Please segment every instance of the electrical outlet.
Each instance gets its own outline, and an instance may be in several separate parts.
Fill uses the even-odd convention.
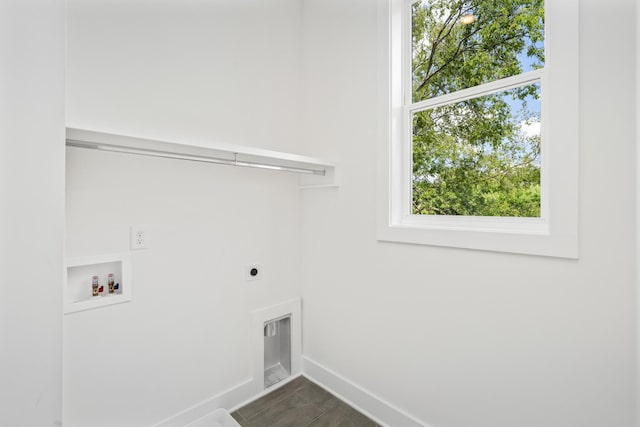
[[[262,267],[259,265],[248,265],[246,268],[246,280],[249,281],[259,280],[261,279],[263,274],[262,271]]]
[[[147,238],[147,232],[145,227],[139,226],[131,226],[130,231],[130,247],[132,250],[143,249],[148,249]]]

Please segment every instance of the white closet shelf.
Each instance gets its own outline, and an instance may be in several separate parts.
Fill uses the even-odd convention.
[[[66,128],[66,146],[77,147],[132,154],[220,164],[245,167],[249,167],[296,173],[300,175],[300,187],[305,188],[337,187],[335,180],[335,166],[330,162],[321,159],[294,154],[232,144],[209,142],[199,142],[179,143],[103,132],[91,130],[72,128]]]

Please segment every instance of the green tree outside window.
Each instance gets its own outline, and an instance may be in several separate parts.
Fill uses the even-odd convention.
[[[419,215],[450,215],[524,217],[540,217],[540,82],[529,83],[520,86],[414,112],[412,118],[413,175],[412,180],[412,213]],[[544,6],[542,0],[422,0],[412,5],[412,36],[411,69],[413,102],[419,102],[544,67]]]

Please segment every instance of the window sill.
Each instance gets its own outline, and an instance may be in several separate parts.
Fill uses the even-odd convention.
[[[496,220],[492,218],[473,218],[480,221],[467,221],[466,225],[461,224],[467,218],[460,218],[458,226],[439,224],[416,224],[404,223],[391,225],[379,224],[377,238],[380,241],[435,246],[532,255],[576,259],[578,258],[578,241],[577,228],[572,230],[552,230],[543,220],[525,221],[506,221],[512,225],[520,223],[521,227],[496,228]],[[485,226],[478,226],[483,220],[487,220]],[[439,220],[442,218],[429,218]]]

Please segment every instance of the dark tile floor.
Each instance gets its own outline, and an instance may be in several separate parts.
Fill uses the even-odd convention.
[[[231,414],[242,427],[378,427],[380,426],[328,392],[301,376],[257,400],[239,409]]]

